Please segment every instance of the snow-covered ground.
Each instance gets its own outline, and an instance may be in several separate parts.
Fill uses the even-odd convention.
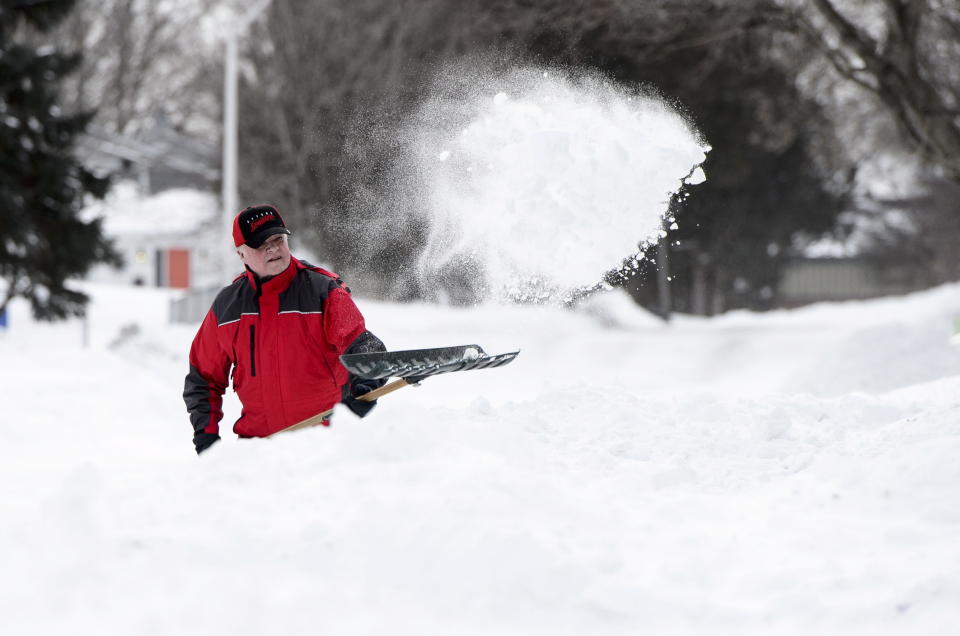
[[[494,305],[465,309],[360,301],[370,327],[394,349],[477,342],[493,354],[519,346],[523,352],[510,367],[438,377],[390,396],[364,421],[339,411],[333,425],[251,442],[230,436],[198,459],[180,394],[193,327],[168,325],[165,290],[87,284],[94,297],[84,349],[83,323],[34,324],[22,304],[13,305],[10,330],[0,335],[4,433],[0,466],[0,623],[4,634],[844,634],[943,634],[960,632],[960,348],[948,344],[954,316],[960,314],[960,284],[902,298],[822,306],[760,315],[737,313],[714,319],[679,318],[665,326],[613,293],[579,311]]]

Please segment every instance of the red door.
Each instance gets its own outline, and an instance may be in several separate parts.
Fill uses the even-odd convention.
[[[167,283],[169,287],[186,289],[190,287],[189,266],[189,250],[177,248],[170,248],[167,252]]]

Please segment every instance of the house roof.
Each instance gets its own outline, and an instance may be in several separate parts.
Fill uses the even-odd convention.
[[[155,124],[135,137],[114,134],[102,129],[91,127],[78,141],[78,149],[88,167],[113,171],[120,160],[150,168],[161,166],[180,172],[198,175],[211,182],[219,179],[219,161],[216,147],[206,141],[185,135],[172,128],[162,119],[158,119]]]
[[[190,235],[215,225],[220,209],[218,198],[212,193],[190,189],[170,189],[151,196],[141,196],[136,185],[130,182],[122,182],[115,185],[104,200],[94,202],[84,210],[84,217],[89,218],[104,217],[104,233],[109,237]]]

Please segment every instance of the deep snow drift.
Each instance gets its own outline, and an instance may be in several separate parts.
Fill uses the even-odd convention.
[[[758,315],[738,313],[711,320],[683,318],[665,326],[613,293],[578,311],[491,305],[468,309],[361,302],[370,326],[393,348],[477,342],[493,353],[520,345],[522,354],[510,367],[438,377],[390,396],[364,421],[338,411],[331,429],[313,429],[261,441],[224,440],[203,457],[194,456],[181,394],[192,327],[167,326],[165,291],[93,285],[88,349],[82,348],[82,324],[34,325],[21,304],[13,306],[11,330],[0,336],[5,430],[0,485],[0,544],[4,545],[0,610],[5,634],[333,633],[352,634],[942,634],[960,624],[960,352],[948,344],[952,318],[960,312],[960,285],[905,297]]]

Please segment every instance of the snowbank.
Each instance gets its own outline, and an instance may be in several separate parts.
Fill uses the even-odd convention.
[[[330,429],[313,429],[258,442],[226,439],[200,459],[194,456],[180,393],[192,329],[166,325],[167,292],[90,284],[94,300],[84,349],[82,324],[35,325],[22,305],[12,307],[12,330],[0,337],[6,421],[0,493],[4,558],[0,612],[8,633],[64,633],[629,634],[937,634],[960,620],[960,350],[948,344],[950,321],[960,308],[960,285],[897,299],[823,306],[766,315],[739,314],[712,320],[681,318],[666,326],[612,296],[579,313],[547,308],[487,306],[469,309],[362,302],[370,326],[394,348],[477,342],[493,353],[519,346],[522,354],[510,367],[437,378],[390,396],[364,421],[339,411]]]

